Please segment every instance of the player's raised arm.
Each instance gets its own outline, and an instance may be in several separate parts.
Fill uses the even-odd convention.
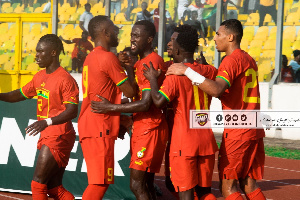
[[[0,100],[6,102],[10,102],[10,103],[22,101],[27,99],[22,95],[22,94],[20,90],[21,89],[18,89],[7,93],[0,93]]]
[[[150,67],[149,68],[147,64],[144,64],[145,69],[143,70],[144,72],[144,76],[149,80],[151,87],[151,94],[152,100],[155,105],[157,108],[161,108],[164,107],[167,102],[167,100],[162,94],[158,92],[159,90],[158,82],[158,78],[161,73],[160,69],[159,71],[155,70],[151,62],[149,63]]]

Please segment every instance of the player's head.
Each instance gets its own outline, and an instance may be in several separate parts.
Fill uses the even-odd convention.
[[[243,27],[240,21],[235,19],[230,19],[223,22],[222,22],[219,28],[214,37],[214,42],[215,40],[217,50],[220,52],[225,52],[230,45],[238,45],[239,47],[242,38],[243,36]]]
[[[286,55],[282,55],[282,66],[284,67],[288,66],[288,60]]]
[[[143,20],[135,23],[132,29],[131,36],[131,50],[134,56],[135,55],[140,55],[144,52],[152,48],[152,42],[155,36],[156,32],[156,31],[155,27],[153,23],[147,20]]]
[[[50,66],[53,62],[58,61],[59,56],[62,50],[64,54],[64,50],[62,42],[57,35],[53,34],[48,34],[43,36],[42,36],[39,41],[36,48],[36,58],[35,56],[36,61],[39,66],[39,67],[44,68]]]
[[[83,41],[87,41],[87,40],[89,33],[87,31],[83,31],[81,36]]]
[[[89,3],[87,3],[83,6],[85,6],[85,10],[88,12],[90,12],[91,8],[91,4]]]
[[[93,41],[96,43],[96,42],[101,40],[103,42],[108,43],[110,47],[114,47],[118,46],[118,32],[115,26],[111,20],[106,16],[103,15],[99,15],[94,17],[90,20],[88,27],[89,33]]]
[[[142,2],[141,7],[143,11],[147,9],[148,5],[146,2]]]
[[[183,59],[188,58],[193,58],[193,55],[198,45],[198,35],[197,30],[196,30],[189,25],[182,25],[178,27],[175,30],[178,34],[177,38],[173,41],[173,54],[174,62],[182,62]]]

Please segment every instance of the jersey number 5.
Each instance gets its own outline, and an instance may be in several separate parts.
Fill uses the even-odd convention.
[[[249,68],[245,73],[245,75],[246,77],[251,76],[252,78],[251,82],[248,82],[245,86],[244,90],[243,101],[246,103],[260,103],[260,98],[256,96],[257,97],[249,96],[248,95],[248,90],[256,87],[257,85],[257,77],[256,79],[257,74],[255,70],[251,68]]]

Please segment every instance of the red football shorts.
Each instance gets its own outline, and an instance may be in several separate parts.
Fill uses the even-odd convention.
[[[265,156],[263,138],[257,140],[253,140],[243,141],[237,140],[227,139],[223,137],[219,153],[219,162],[218,166],[219,170],[219,179],[234,179],[238,180],[240,178],[245,178],[248,176],[253,179],[259,180],[263,178],[264,166]]]
[[[115,139],[103,137],[100,138],[86,138],[82,139],[81,144],[82,149],[87,168],[88,184],[114,184],[114,147]]]
[[[170,156],[170,165],[171,179],[174,186],[176,192],[181,192],[189,190],[193,188],[197,185],[201,187],[211,187],[212,183],[212,178],[215,160],[215,154],[211,155],[203,156],[188,157],[184,156]]]
[[[37,146],[38,149],[40,150],[43,145],[46,145],[50,150],[59,167],[66,167],[68,164],[70,153],[72,149],[76,138],[75,133],[71,133],[69,134],[65,134],[58,136],[53,137],[47,136],[49,137],[43,137],[39,139]]]
[[[131,159],[129,168],[130,168],[142,171],[146,171],[152,173],[158,173],[160,170],[168,138],[168,129],[167,124],[164,120],[159,126],[149,131],[144,134],[138,133],[133,133],[131,139]]]

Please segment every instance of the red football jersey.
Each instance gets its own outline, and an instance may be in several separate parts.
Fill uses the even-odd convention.
[[[255,60],[247,53],[240,49],[236,49],[231,55],[225,57],[220,66],[218,70],[218,74],[216,78],[220,78],[224,80],[228,83],[229,88],[224,92],[220,99],[222,103],[223,110],[260,110],[260,98],[257,69],[258,70]],[[225,129],[224,132],[225,136],[232,139],[241,140],[257,139],[263,137],[264,137],[264,129]]]
[[[136,62],[134,66],[135,70],[136,70],[135,74],[137,83],[139,88],[139,99],[143,98],[142,97],[142,91],[149,90],[151,90],[150,83],[145,77],[143,74],[144,67],[143,65],[144,63],[150,66],[149,62],[151,61],[155,69],[161,69],[162,71],[158,81],[159,86],[161,85],[165,76],[165,74],[166,70],[164,65],[164,61],[157,53],[153,52],[146,57]],[[142,112],[134,113],[134,127],[135,131],[133,132],[143,134],[149,130],[150,130],[156,127],[161,123],[163,115],[161,109],[155,108],[157,107],[153,104],[152,104],[147,112]]]
[[[74,78],[66,71],[60,66],[57,70],[50,74],[47,74],[45,69],[40,71],[34,76],[32,80],[20,89],[21,92],[25,98],[32,98],[36,95],[38,97],[37,102],[37,119],[42,120],[56,116],[63,112],[66,108],[64,104],[78,104],[79,100],[79,93],[78,86]],[[72,132],[74,132],[75,134],[71,121],[62,124],[49,126],[45,130],[41,132],[41,137],[52,136],[60,135]]]
[[[192,85],[191,81],[185,76],[180,76],[172,75],[166,77],[159,91],[169,102],[172,101],[173,108],[175,116],[174,119],[174,123],[172,131],[171,145],[170,150],[170,156],[185,156],[210,155],[215,153],[218,149],[213,133],[211,129],[189,129],[190,115],[190,110],[207,110],[209,109],[212,97],[208,95],[197,87]],[[217,73],[217,69],[209,65],[202,65],[195,62],[193,64],[185,63],[185,65],[191,68],[205,77],[209,79],[214,79]]]
[[[120,113],[113,113],[99,114],[91,112],[91,101],[102,101],[95,95],[100,95],[107,99],[113,104],[121,104],[121,93],[118,86],[128,79],[118,59],[114,54],[100,46],[95,48],[87,57],[84,63],[82,75],[83,103],[82,101],[81,111],[78,122],[78,127],[80,140],[86,137],[110,137],[117,138],[119,129]]]

